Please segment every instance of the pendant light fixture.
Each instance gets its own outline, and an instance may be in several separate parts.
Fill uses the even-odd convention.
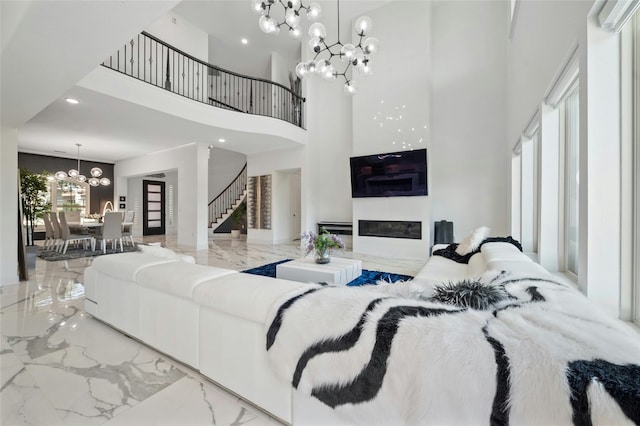
[[[87,179],[87,177],[80,172],[80,150],[81,144],[76,143],[77,149],[77,169],[71,169],[67,172],[63,171],[59,171],[54,174],[53,178],[49,178],[49,180],[65,180],[70,178],[80,182],[88,182],[88,184],[94,187],[101,186],[107,186],[111,183],[110,179],[103,177],[101,178],[103,172],[99,167],[95,167],[90,170],[91,177]]]
[[[301,0],[252,0],[252,10],[256,13],[262,15],[259,19],[259,28],[265,33],[275,35],[279,35],[281,26],[287,26],[289,35],[296,40],[301,36],[300,23],[300,13],[305,12],[308,20],[313,21],[319,18],[321,14],[321,9],[318,3],[311,3],[307,6],[303,5]],[[271,7],[281,5],[284,8],[283,19],[280,23],[274,17],[275,14]]]
[[[356,93],[356,85],[352,75],[354,67],[362,76],[372,75],[371,58],[379,49],[379,40],[374,37],[367,37],[372,28],[372,20],[367,16],[361,16],[355,22],[354,29],[359,41],[356,45],[349,43],[343,44],[340,39],[340,4],[337,0],[337,42],[328,45],[326,27],[321,23],[313,23],[309,29],[309,47],[315,54],[313,59],[299,63],[296,68],[296,74],[301,78],[316,75],[328,80],[336,79],[341,75],[344,80],[344,91],[352,95]]]

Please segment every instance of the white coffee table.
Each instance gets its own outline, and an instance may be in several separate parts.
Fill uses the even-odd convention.
[[[321,282],[332,283],[336,285],[345,285],[358,277],[362,274],[362,261],[358,260],[338,258],[332,257],[330,263],[326,264],[317,264],[314,259],[310,257],[291,261],[276,265],[276,277],[301,282]]]

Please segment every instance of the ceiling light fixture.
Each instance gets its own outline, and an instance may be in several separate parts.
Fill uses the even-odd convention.
[[[295,39],[299,38],[301,34],[300,25],[300,12],[305,11],[308,20],[312,21],[318,19],[321,14],[321,9],[319,4],[314,2],[309,4],[309,6],[304,6],[301,0],[252,0],[252,10],[256,13],[262,15],[259,19],[259,28],[264,32],[268,34],[277,35],[280,33],[280,27],[284,25],[288,28],[288,32],[291,37]],[[284,9],[283,22],[279,22],[272,17],[272,6],[279,3]]]
[[[78,104],[79,102],[78,100],[71,98],[66,98],[65,101],[71,104]]]
[[[248,45],[248,39],[244,38],[242,38],[241,41],[241,43],[246,45],[247,43]]]
[[[372,75],[371,58],[379,49],[379,40],[374,37],[367,37],[372,28],[372,20],[367,16],[362,16],[357,19],[354,26],[355,32],[358,37],[358,43],[355,47],[352,43],[343,44],[340,39],[340,4],[337,0],[337,17],[338,29],[336,42],[329,45],[326,40],[327,34],[325,26],[319,22],[311,25],[309,29],[309,46],[315,55],[312,60],[300,62],[296,67],[296,74],[301,78],[311,75],[318,75],[327,80],[335,79],[339,76],[344,77],[344,91],[349,94],[355,94],[357,89],[356,82],[352,80],[353,69],[349,72],[352,67],[358,70],[361,75]],[[334,61],[334,57],[340,59]]]
[[[89,179],[80,172],[80,150],[81,144],[76,143],[77,149],[77,169],[71,169],[67,172],[61,171],[56,172],[53,177],[48,178],[49,181],[56,180],[64,180],[70,178],[74,179],[79,182],[87,182],[94,187],[101,185],[106,186],[110,185],[111,181],[105,177],[100,178],[102,175],[102,171],[99,167],[95,167],[90,170],[91,177]]]
[[[222,138],[218,139],[218,142],[223,143],[227,142],[226,141],[226,139]]]

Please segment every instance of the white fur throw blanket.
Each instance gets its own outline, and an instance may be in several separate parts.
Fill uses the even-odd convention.
[[[310,285],[308,290],[290,295],[272,308],[267,331],[267,350],[272,367],[280,377],[302,392],[319,400],[348,422],[369,425],[613,425],[640,424],[640,335],[629,327],[603,313],[575,289],[541,278],[508,276],[504,274],[484,280],[490,285],[501,285],[511,298],[487,310],[474,310],[423,300],[430,295],[412,286],[411,282],[357,288]]]

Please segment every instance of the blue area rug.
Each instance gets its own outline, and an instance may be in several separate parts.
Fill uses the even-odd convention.
[[[356,279],[348,283],[347,286],[352,286],[375,285],[380,281],[384,281],[394,283],[397,281],[403,281],[412,280],[412,276],[362,269],[362,275]],[[293,259],[287,259],[276,262],[253,268],[242,271],[242,272],[256,275],[260,275],[275,278],[276,276],[276,265],[290,261]]]

